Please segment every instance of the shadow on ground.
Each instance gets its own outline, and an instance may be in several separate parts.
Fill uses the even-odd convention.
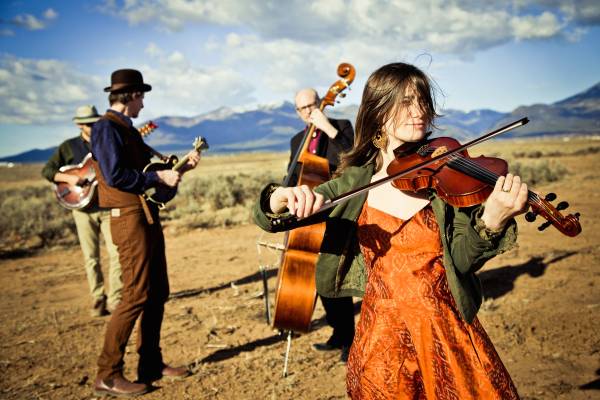
[[[263,280],[263,271],[258,271],[258,272],[236,280],[216,286],[206,288],[188,289],[172,293],[169,297],[169,299],[175,299],[191,297],[203,294],[210,294],[221,290],[230,288],[234,285],[242,285]],[[264,276],[266,280],[277,275],[277,269],[264,270]]]
[[[226,360],[234,357],[243,352],[252,351],[259,347],[266,346],[270,346],[286,340],[287,336],[287,332],[279,332],[277,334],[234,347],[225,349],[218,350],[196,362],[192,366],[202,363],[212,363]],[[318,330],[327,325],[325,317],[321,317],[311,322],[311,332]],[[354,311],[355,315],[359,314],[362,301],[359,301],[354,304]],[[297,334],[293,333],[292,337],[298,336]]]
[[[557,253],[553,257],[546,261],[544,256],[538,256],[532,257],[527,261],[521,264],[505,266],[491,270],[482,271],[478,275],[482,283],[484,290],[484,298],[489,299],[496,299],[503,296],[513,290],[515,280],[520,276],[525,274],[537,278],[542,276],[545,272],[547,267],[552,264],[578,253],[573,251],[565,251]]]
[[[579,385],[579,389],[584,390],[600,390],[600,377],[596,379],[580,386]],[[600,369],[596,369],[596,375],[600,376]]]

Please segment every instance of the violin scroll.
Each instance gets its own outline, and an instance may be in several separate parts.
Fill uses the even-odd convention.
[[[531,206],[532,210],[525,214],[526,221],[531,222],[535,221],[537,215],[541,215],[546,221],[537,228],[540,232],[552,225],[562,233],[571,237],[577,236],[581,231],[581,226],[579,222],[580,213],[571,214],[564,216],[559,212],[569,207],[569,203],[565,201],[561,201],[555,208],[550,202],[556,199],[556,194],[552,193],[547,194],[543,199],[534,193],[530,192],[528,201]]]

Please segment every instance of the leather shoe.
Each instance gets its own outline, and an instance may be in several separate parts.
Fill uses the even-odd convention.
[[[330,342],[326,342],[322,343],[313,343],[312,346],[314,350],[321,351],[330,351],[337,350],[342,348],[342,346],[337,345],[329,343]]]
[[[94,384],[94,388],[95,394],[99,396],[108,395],[120,397],[133,397],[148,393],[150,389],[149,386],[143,383],[133,383],[127,380],[122,376],[117,376],[115,377],[104,380],[97,378]]]
[[[186,367],[172,367],[165,364],[160,372],[156,371],[155,373],[141,372],[138,373],[138,382],[151,383],[155,381],[159,380],[164,377],[173,380],[178,380],[186,378],[192,374],[190,370]]]
[[[105,316],[110,314],[107,309],[106,301],[106,297],[105,296],[101,296],[101,297],[94,301],[94,303],[90,312],[91,317],[100,317]]]
[[[183,379],[191,375],[192,374],[190,370],[186,367],[173,367],[166,365],[165,365],[162,371],[162,376],[170,379],[175,380]]]

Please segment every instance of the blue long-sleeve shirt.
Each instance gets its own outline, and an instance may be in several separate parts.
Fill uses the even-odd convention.
[[[124,167],[122,160],[127,156],[127,150],[119,133],[111,124],[108,119],[101,119],[93,125],[91,138],[92,150],[92,154],[97,161],[106,183],[110,186],[126,192],[141,194],[149,188],[157,185],[158,181],[158,177],[156,171],[144,172],[138,170]],[[110,109],[106,112],[116,114],[131,127],[133,125],[132,120],[123,114]]]

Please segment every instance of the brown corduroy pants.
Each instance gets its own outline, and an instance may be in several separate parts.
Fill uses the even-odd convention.
[[[137,350],[139,355],[138,374],[141,370],[149,373],[162,370],[163,363],[160,346],[160,332],[164,310],[164,306],[169,294],[169,287],[163,234],[156,210],[152,213],[154,217],[154,223],[150,226],[141,207],[135,206],[111,211],[111,230],[113,241],[118,249],[122,272],[123,289],[121,301],[113,312],[107,327],[102,351],[98,361],[98,377],[104,380],[114,377],[122,373],[124,363],[123,359],[127,343],[138,318],[140,319],[137,341]]]

